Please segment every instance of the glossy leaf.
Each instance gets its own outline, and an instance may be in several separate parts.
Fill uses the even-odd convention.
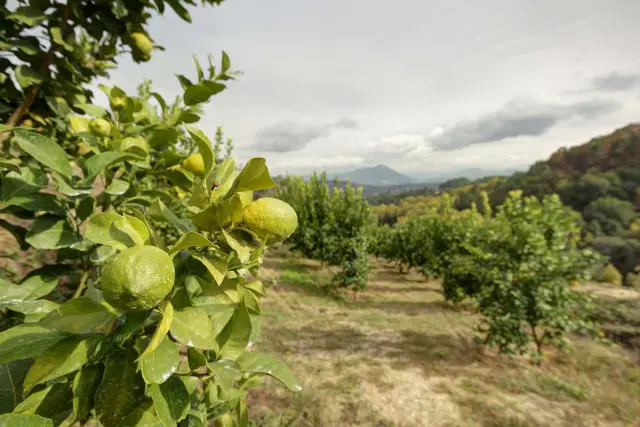
[[[99,338],[93,337],[72,336],[61,341],[47,350],[43,355],[36,358],[28,373],[24,383],[25,392],[28,392],[34,386],[42,383],[62,376],[78,370],[88,361],[88,354],[98,342]]]
[[[4,209],[10,206],[16,206],[29,211],[36,212],[41,212],[39,211],[47,212],[58,215],[65,215],[66,211],[60,203],[55,195],[43,193],[37,193],[33,194],[27,194],[13,197],[7,200],[0,202],[0,209]]]
[[[0,427],[54,427],[54,424],[52,420],[38,415],[30,414],[5,414],[0,416]]]
[[[231,360],[221,360],[207,363],[207,366],[215,376],[217,384],[219,384],[225,390],[231,389],[235,383],[241,378],[241,372],[239,364]]]
[[[105,190],[106,193],[115,196],[123,195],[127,192],[130,186],[129,182],[124,180],[118,179],[114,179],[111,183]]]
[[[50,313],[41,321],[42,325],[62,331],[75,334],[86,334],[96,332],[100,332],[100,329],[110,322],[116,319],[118,315],[105,305],[94,301],[88,297],[83,296],[69,300],[57,309]]]
[[[179,353],[178,348],[166,335],[160,344],[152,351],[139,359],[139,363],[141,367],[142,376],[147,384],[163,384],[176,370],[179,363]],[[176,320],[174,316],[174,325]]]
[[[102,212],[92,216],[87,223],[86,228],[83,236],[94,243],[112,246],[120,250],[124,250],[128,247],[133,246],[136,242],[131,236],[133,235],[138,241],[142,241],[145,236],[139,235],[146,231],[146,238],[148,238],[148,231],[142,222],[136,219],[136,222],[130,221],[125,221],[124,217],[112,212]]]
[[[53,383],[44,389],[35,392],[31,394],[14,409],[14,413],[29,414],[34,414],[49,418],[61,411],[70,408],[70,403],[72,395],[71,387],[69,383]]]
[[[144,381],[136,371],[136,351],[130,348],[127,352],[114,355],[106,360],[103,377],[95,395],[95,409],[100,422],[106,427],[120,427],[124,418],[135,409],[144,394]]]
[[[254,191],[270,189],[274,187],[275,183],[270,175],[264,158],[252,158],[246,164],[239,176],[237,191],[242,191],[249,190]]]
[[[109,151],[89,157],[84,166],[86,172],[83,181],[83,183],[91,184],[99,174],[106,168],[123,161],[128,160],[145,160],[141,157],[131,153],[125,153],[114,151]]]
[[[174,246],[171,247],[168,252],[170,256],[171,255],[180,251],[186,249],[193,247],[210,247],[215,245],[202,235],[196,232],[187,232],[181,236]]]
[[[265,290],[263,282],[260,280],[255,280],[250,282],[249,282],[244,285],[245,288],[248,289],[258,296],[264,296],[265,294]]]
[[[0,332],[0,364],[4,364],[16,360],[38,356],[57,343],[70,335],[69,333],[45,327],[38,324],[22,324]]]
[[[85,112],[87,114],[91,116],[98,117],[103,117],[107,115],[107,109],[106,111],[103,107],[93,104],[88,104],[84,103],[82,104],[75,104],[74,107],[78,108]]]
[[[140,359],[141,359],[155,350],[159,346],[169,331],[172,324],[174,313],[173,305],[169,301],[165,301],[159,308],[162,315],[162,318],[157,327],[156,330],[144,352],[141,354]]]
[[[228,267],[227,262],[219,258],[193,255],[191,256],[201,263],[210,273],[217,284],[221,284],[223,281]]]
[[[226,242],[236,253],[240,262],[242,263],[246,262],[250,258],[252,249],[246,243],[236,237],[242,237],[237,234],[233,233],[234,232],[229,233],[223,230],[222,233],[224,238]]]
[[[42,249],[57,249],[71,246],[80,240],[71,227],[71,226],[65,218],[47,214],[36,218],[31,228],[26,235],[25,241],[35,248]]]
[[[80,201],[77,206],[76,211],[77,219],[81,222],[90,217],[95,209],[95,199],[91,196],[87,196]]]
[[[156,198],[148,209],[148,213],[151,218],[157,221],[165,222],[169,222],[171,224],[184,231],[188,231],[192,229],[191,225],[188,221],[181,219],[174,213],[158,198]]]
[[[15,285],[8,283],[2,283],[4,279],[0,279],[0,308],[4,305],[12,304],[24,301],[33,300],[47,295],[56,287],[58,282],[57,278],[51,278],[40,276],[32,276],[23,281],[20,285]]]
[[[23,382],[30,368],[33,363],[33,359],[21,359],[0,366],[0,414],[2,414],[13,411],[16,406],[22,401],[23,391]]]
[[[14,133],[15,141],[20,148],[39,162],[59,173],[65,177],[70,178],[72,174],[71,166],[63,149],[52,139],[40,134],[17,129]]]
[[[149,392],[153,400],[155,411],[165,427],[177,426],[175,424],[186,417],[190,406],[190,397],[186,387],[179,377],[173,375],[166,381],[161,384],[153,384],[149,386]]]
[[[20,172],[20,168],[18,164],[13,160],[0,157],[0,169],[6,169],[14,172],[19,174]]]
[[[293,374],[286,365],[271,356],[257,352],[246,352],[236,360],[243,372],[264,374],[273,377],[279,381],[292,391],[298,391],[302,390],[299,380]]]
[[[249,342],[252,328],[250,318],[246,306],[242,302],[234,313],[231,319],[216,339],[220,348],[219,357],[223,359],[227,359],[234,360],[243,354]]]
[[[205,102],[210,98],[212,94],[204,85],[200,84],[195,84],[190,86],[185,90],[183,100],[184,98],[185,105],[189,106]]]
[[[205,356],[192,346],[187,349],[188,363],[190,370],[195,370],[207,364],[207,360]]]
[[[122,427],[163,427],[162,423],[156,414],[153,405],[151,401],[145,401],[127,416],[122,422]]]
[[[27,315],[31,315],[29,319],[33,319],[37,318],[39,320],[50,312],[59,307],[59,304],[48,300],[39,299],[37,300],[23,301],[11,304],[7,308],[10,310],[21,313]]]
[[[2,200],[7,200],[13,197],[29,194],[33,194],[39,192],[41,188],[47,185],[48,181],[47,177],[41,169],[32,166],[30,167],[20,167],[20,173],[10,172],[5,175],[2,182],[1,196]]]
[[[217,348],[213,327],[208,315],[202,310],[196,307],[188,307],[181,310],[176,310],[170,330],[172,336],[179,342],[190,347],[194,347],[199,349],[214,350]]]
[[[72,386],[73,398],[73,410],[71,423],[87,419],[94,404],[94,400],[95,393],[102,379],[104,368],[102,364],[86,366],[75,375]]]
[[[26,250],[29,248],[29,244],[25,240],[26,235],[28,231],[24,228],[13,224],[5,220],[0,218],[0,227],[8,231],[16,240],[21,250]]]

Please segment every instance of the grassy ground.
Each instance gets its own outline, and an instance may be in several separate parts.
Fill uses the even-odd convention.
[[[264,389],[252,392],[250,406],[255,426],[372,426],[640,426],[640,367],[638,359],[628,350],[585,339],[573,339],[573,349],[565,352],[549,352],[542,367],[533,366],[527,359],[498,356],[474,345],[473,326],[478,321],[470,311],[444,303],[438,282],[426,282],[418,275],[401,275],[377,262],[371,274],[369,287],[358,300],[329,298],[320,291],[318,284],[328,279],[330,273],[315,262],[297,258],[281,248],[269,250],[261,277],[267,286],[261,340],[256,347],[282,358],[303,381],[304,390],[296,394],[285,391],[272,381],[266,381]],[[640,294],[625,294],[620,302],[608,293],[598,315],[612,324],[637,316],[640,311]]]

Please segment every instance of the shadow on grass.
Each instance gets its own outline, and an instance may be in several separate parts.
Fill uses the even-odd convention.
[[[369,284],[365,292],[395,293],[412,292],[429,292],[436,293],[442,295],[442,290],[429,287],[426,284],[422,286],[405,286],[407,287],[401,285],[396,287],[392,286],[388,286],[372,284]]]
[[[366,307],[376,309],[392,314],[402,314],[410,316],[415,316],[423,314],[438,312],[462,312],[461,308],[448,303],[442,300],[430,301],[399,301],[387,300],[389,301],[371,302],[367,302]]]
[[[481,356],[479,351],[473,340],[467,337],[445,334],[425,334],[409,330],[398,333],[392,332],[379,332],[368,334],[348,326],[334,326],[329,328],[326,324],[314,326],[306,326],[296,330],[279,327],[275,330],[268,330],[269,343],[281,351],[294,350],[296,354],[315,356],[322,354],[336,357],[355,356],[392,359],[394,368],[408,368],[418,366],[429,370],[436,361],[442,361],[449,366],[464,366],[476,362]]]

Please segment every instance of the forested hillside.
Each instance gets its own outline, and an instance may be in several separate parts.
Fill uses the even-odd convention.
[[[584,238],[602,253],[610,257],[612,263],[627,280],[640,262],[640,235],[638,217],[640,206],[640,124],[631,124],[608,135],[597,137],[584,144],[567,149],[563,148],[554,153],[548,160],[536,162],[527,172],[517,173],[507,177],[496,177],[469,182],[465,180],[452,180],[446,185],[441,186],[441,190],[454,196],[455,206],[458,210],[468,209],[475,203],[482,211],[481,194],[485,190],[489,195],[490,204],[494,207],[503,203],[511,190],[520,189],[525,196],[532,195],[540,198],[554,193],[558,194],[563,202],[582,214],[584,222]],[[431,209],[435,206],[434,197],[412,198],[409,204],[407,199],[389,206],[380,206],[376,209],[383,223],[393,223],[420,206]],[[448,184],[462,184],[457,186]]]

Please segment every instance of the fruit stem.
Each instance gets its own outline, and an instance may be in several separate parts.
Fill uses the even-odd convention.
[[[85,289],[87,285],[87,280],[89,275],[89,271],[88,270],[84,272],[79,285],[73,297],[71,298],[76,298],[80,296]]]

